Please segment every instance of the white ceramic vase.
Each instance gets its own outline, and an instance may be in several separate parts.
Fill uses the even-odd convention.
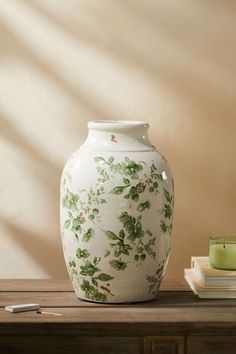
[[[61,230],[63,247],[66,265],[76,294],[80,299],[98,302],[114,303],[147,301],[155,298],[167,265],[170,251],[170,240],[172,225],[173,193],[173,180],[166,160],[149,142],[147,132],[149,125],[144,122],[136,121],[94,121],[88,123],[89,133],[85,143],[71,157],[65,166],[61,181]]]

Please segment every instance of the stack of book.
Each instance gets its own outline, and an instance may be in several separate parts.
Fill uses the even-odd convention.
[[[191,269],[184,269],[184,277],[187,282],[194,293],[200,297],[198,298],[236,298],[236,271],[231,271],[215,269],[210,266],[208,257],[191,257]]]

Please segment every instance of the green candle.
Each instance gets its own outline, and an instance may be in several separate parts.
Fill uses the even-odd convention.
[[[210,239],[210,251],[209,258],[211,266],[214,268],[229,270],[236,270],[236,237],[213,237],[211,238]]]

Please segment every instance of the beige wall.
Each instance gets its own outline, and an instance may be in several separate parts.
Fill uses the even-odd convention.
[[[208,237],[213,234],[236,234],[236,81],[236,1],[182,0],[177,1],[155,0],[0,0],[0,156],[1,162],[0,185],[0,278],[13,278],[66,277],[60,241],[58,213],[59,199],[59,181],[62,168],[67,158],[85,139],[87,131],[86,124],[88,120],[101,119],[140,119],[151,123],[150,136],[153,143],[169,160],[175,179],[176,194],[175,215],[171,257],[166,277],[182,279],[183,268],[190,265],[190,255],[208,255]]]

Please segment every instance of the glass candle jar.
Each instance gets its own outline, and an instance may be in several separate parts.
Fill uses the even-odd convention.
[[[210,242],[209,259],[210,265],[214,268],[226,270],[236,270],[236,236],[223,236],[219,237],[210,237],[209,242]]]

